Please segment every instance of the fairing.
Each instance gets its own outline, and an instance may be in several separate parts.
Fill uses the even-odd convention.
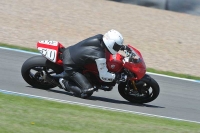
[[[62,60],[60,58],[60,53],[61,55],[60,49],[63,48],[64,48],[62,44],[56,41],[45,40],[43,41],[39,41],[37,44],[37,48],[44,57],[45,57],[49,60],[59,65],[62,65]]]
[[[140,52],[135,48],[130,45],[128,45],[130,49],[131,48],[133,51],[133,52],[137,54],[138,57],[139,55],[140,61],[138,63],[126,62],[124,64],[124,68],[125,68],[132,72],[136,75],[136,78],[133,80],[139,80],[145,75],[146,71],[146,66],[142,56]]]

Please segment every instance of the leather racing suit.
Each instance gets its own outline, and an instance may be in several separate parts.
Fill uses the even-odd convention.
[[[93,92],[93,88],[89,81],[87,80],[85,76],[78,72],[78,69],[83,67],[85,65],[92,63],[96,63],[99,73],[100,79],[105,82],[112,82],[115,78],[115,74],[108,72],[108,70],[106,64],[105,50],[106,48],[103,41],[103,37],[102,33],[97,35],[93,36],[82,41],[65,49],[63,53],[63,64],[64,72],[62,73],[65,80],[64,79],[63,83],[65,86],[65,88],[76,93],[88,93]],[[74,80],[74,83],[68,81],[69,77],[73,82]]]

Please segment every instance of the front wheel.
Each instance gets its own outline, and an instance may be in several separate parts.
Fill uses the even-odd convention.
[[[135,83],[135,87],[134,88],[134,83],[130,81],[124,82],[119,84],[118,89],[119,92],[122,97],[127,100],[131,102],[132,103],[146,103],[150,102],[154,100],[158,97],[160,90],[158,83],[152,78],[148,75],[145,75],[143,78]]]

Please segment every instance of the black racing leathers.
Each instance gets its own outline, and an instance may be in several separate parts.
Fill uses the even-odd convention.
[[[63,53],[63,65],[66,75],[65,74],[65,79],[67,80],[70,78],[73,82],[77,84],[77,87],[79,87],[81,91],[87,93],[88,89],[90,94],[91,90],[92,86],[86,78],[85,76],[78,72],[77,73],[77,69],[82,68],[84,65],[92,63],[95,63],[95,59],[104,58],[105,58],[105,49],[102,38],[103,38],[103,35],[99,34],[92,37],[86,39],[80,42],[65,49]],[[69,88],[65,88],[73,91],[73,87]],[[66,87],[68,86],[69,87],[71,85],[65,85]],[[75,89],[74,92],[77,92]],[[67,83],[68,82],[64,83],[67,84]]]
[[[72,64],[72,60],[74,64],[76,64],[77,67],[81,67],[85,65],[86,64],[95,63],[95,59],[101,58],[105,58],[105,54],[104,47],[105,49],[103,42],[102,37],[103,39],[103,35],[99,34],[92,37],[86,39],[76,44],[69,47],[68,46],[69,52],[67,55],[64,51],[64,55],[63,62],[65,64]],[[71,58],[71,61],[68,54],[70,54]]]

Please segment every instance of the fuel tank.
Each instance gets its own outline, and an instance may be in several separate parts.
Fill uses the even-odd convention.
[[[107,65],[108,70],[111,72],[115,72],[115,73],[120,71],[123,67],[123,61],[122,61],[124,57],[121,55],[117,53],[118,54],[113,55],[111,54],[107,51],[106,50]]]
[[[109,53],[111,52],[106,51],[105,55],[106,54],[107,63],[106,61],[107,67],[109,72],[113,72],[115,73],[120,71],[123,67],[123,63],[122,59],[123,61],[123,56],[119,54],[113,55]],[[83,66],[87,69],[86,70],[91,72],[94,73],[98,74],[98,70],[96,64],[97,63],[92,63],[94,64],[90,64]]]

